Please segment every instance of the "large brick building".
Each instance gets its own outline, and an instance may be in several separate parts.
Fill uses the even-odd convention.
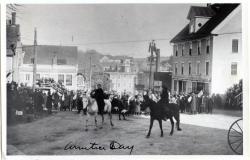
[[[214,4],[201,7],[199,6],[192,6],[190,9],[187,18],[191,21],[170,41],[173,45],[173,65],[172,88],[172,93],[182,93],[197,92],[202,89],[209,93],[225,93],[226,89],[239,81],[242,77],[242,66],[241,59],[242,61],[241,38],[241,5],[237,4]]]

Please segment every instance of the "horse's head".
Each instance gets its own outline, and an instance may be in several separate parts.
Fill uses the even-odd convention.
[[[142,104],[145,109],[149,107],[151,110],[151,106],[152,107],[157,103],[148,97],[150,96],[144,96],[144,100]]]

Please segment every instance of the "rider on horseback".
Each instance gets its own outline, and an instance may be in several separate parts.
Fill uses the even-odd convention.
[[[92,92],[93,98],[95,98],[97,102],[99,114],[103,115],[105,103],[104,102],[104,97],[105,97],[102,87],[101,89],[101,84],[98,84],[97,87],[97,89]]]
[[[167,107],[169,103],[169,93],[168,88],[164,87],[162,89],[161,98],[158,103],[160,104],[162,111],[162,113],[167,113],[169,112],[169,108]],[[167,118],[167,114],[162,114],[163,117],[162,118],[165,122]]]

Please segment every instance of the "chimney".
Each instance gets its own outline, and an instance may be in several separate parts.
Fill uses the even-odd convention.
[[[15,25],[16,23],[16,12],[12,12],[12,25]]]

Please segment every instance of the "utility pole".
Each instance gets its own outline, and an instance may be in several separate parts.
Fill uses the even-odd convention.
[[[90,55],[90,72],[89,77],[90,75],[89,79],[90,81],[89,80],[90,89],[91,91],[92,83],[92,60]]]
[[[33,52],[34,56],[33,69],[33,91],[35,91],[36,81],[37,66],[37,53],[36,49],[37,43],[37,31],[35,27],[34,32],[34,41]]]
[[[150,41],[149,48],[149,52],[151,53],[150,57],[149,61],[150,59],[150,65],[149,63],[150,67],[149,80],[149,89],[151,89],[152,84],[151,80],[152,82],[152,68],[154,56],[153,57],[153,52],[157,53],[156,52],[156,45],[154,40],[153,39],[151,43]]]

